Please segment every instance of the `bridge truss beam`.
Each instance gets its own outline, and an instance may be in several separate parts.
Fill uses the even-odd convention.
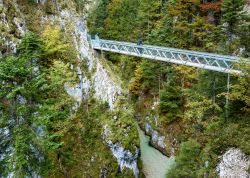
[[[108,51],[128,55],[134,56],[156,60],[167,62],[184,65],[189,66],[215,71],[226,73],[241,73],[241,71],[233,68],[233,63],[238,62],[239,58],[231,56],[221,55],[209,53],[178,49],[155,46],[145,45],[138,45],[134,43],[122,42],[107,40],[97,38],[91,40],[92,47],[97,50]]]

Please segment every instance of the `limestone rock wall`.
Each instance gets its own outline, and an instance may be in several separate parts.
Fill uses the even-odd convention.
[[[250,174],[248,171],[250,170],[248,170],[250,166],[250,156],[245,155],[240,149],[234,148],[230,148],[227,152],[223,154],[217,167],[217,171],[220,178],[250,178]]]
[[[102,62],[95,56],[90,44],[88,37],[88,33],[85,19],[86,19],[85,14],[80,14],[73,8],[68,7],[72,7],[72,1],[66,2],[68,6],[67,8],[62,7],[61,1],[55,3],[56,8],[56,13],[44,13],[43,7],[37,8],[37,19],[40,19],[39,25],[48,24],[55,25],[59,25],[66,35],[72,38],[77,54],[77,59],[78,66],[72,66],[71,69],[76,71],[79,78],[79,82],[75,87],[71,87],[65,83],[65,88],[68,94],[76,99],[76,105],[75,110],[79,107],[82,100],[89,97],[93,97],[104,102],[107,102],[111,110],[115,109],[115,103],[119,95],[122,95],[122,88],[113,80],[108,71],[102,64]],[[19,43],[21,39],[29,29],[26,25],[29,18],[27,14],[21,12],[19,5],[15,0],[10,0],[7,9],[4,2],[0,0],[0,27],[4,28],[0,35],[0,58],[5,54],[15,53],[17,44]],[[138,149],[135,154],[123,148],[122,143],[113,143],[104,139],[104,141],[110,148],[110,150],[117,159],[117,161],[121,169],[128,168],[134,172],[135,177],[137,177],[139,172],[137,165]],[[46,3],[46,0],[37,0],[36,3],[42,6]],[[9,14],[9,9],[14,9],[14,14]],[[10,32],[14,32],[14,35]]]
[[[165,136],[163,136],[155,130],[153,129],[149,123],[146,123],[145,126],[145,133],[151,137],[150,141],[151,145],[158,149],[159,150],[163,153],[165,154],[166,150],[165,151],[166,147],[165,140]]]

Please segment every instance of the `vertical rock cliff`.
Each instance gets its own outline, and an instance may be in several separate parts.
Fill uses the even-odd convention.
[[[106,128],[110,131],[103,135],[103,141],[110,149],[110,151],[117,160],[122,172],[125,168],[131,169],[133,172],[135,177],[138,177],[139,171],[137,166],[138,150],[138,143],[130,142],[130,148],[119,136],[114,136],[110,137],[110,135],[117,135],[114,133],[119,132],[128,135],[132,132],[137,132],[135,124],[131,127],[122,122],[118,113],[126,112],[127,108],[119,108],[116,103],[119,97],[123,95],[123,89],[115,81],[111,71],[108,71],[102,63],[102,61],[94,53],[88,40],[88,32],[85,21],[86,16],[86,12],[81,12],[77,10],[74,1],[56,1],[36,0],[32,6],[28,6],[29,2],[14,0],[2,1],[0,0],[0,28],[1,32],[0,39],[0,57],[13,53],[16,53],[16,46],[24,35],[29,31],[34,31],[38,33],[47,25],[58,25],[66,37],[70,39],[75,47],[75,51],[77,55],[76,64],[74,67],[72,64],[71,68],[78,75],[79,81],[77,85],[73,87],[65,84],[65,88],[68,94],[76,100],[76,108],[80,108],[80,103],[85,100],[93,98],[107,103],[116,120],[112,116],[104,121],[105,128],[102,129],[104,133]],[[116,122],[122,123],[124,127],[114,127],[117,126]],[[105,177],[105,171],[100,170],[101,177]],[[35,9],[28,9],[31,7]]]

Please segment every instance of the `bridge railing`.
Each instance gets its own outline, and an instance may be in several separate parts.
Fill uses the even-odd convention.
[[[210,70],[227,73],[240,73],[241,71],[233,68],[233,63],[237,62],[240,59],[237,57],[224,55],[220,55],[211,53],[193,51],[189,50],[185,50],[173,48],[169,48],[157,46],[147,45],[138,45],[134,43],[105,40],[97,38],[91,40],[92,46],[94,49],[99,50],[108,51],[123,54],[157,60],[179,64]]]

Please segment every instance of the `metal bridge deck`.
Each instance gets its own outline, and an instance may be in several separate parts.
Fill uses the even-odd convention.
[[[226,73],[241,73],[240,70],[234,68],[233,63],[238,62],[239,58],[232,56],[221,55],[209,53],[192,51],[190,50],[186,50],[156,46],[146,45],[138,45],[134,43],[123,42],[107,40],[99,39],[97,36],[95,39],[91,39],[91,43],[93,48],[97,50],[109,51],[112,52],[139,57],[162,61],[189,66],[210,70],[215,71]]]

